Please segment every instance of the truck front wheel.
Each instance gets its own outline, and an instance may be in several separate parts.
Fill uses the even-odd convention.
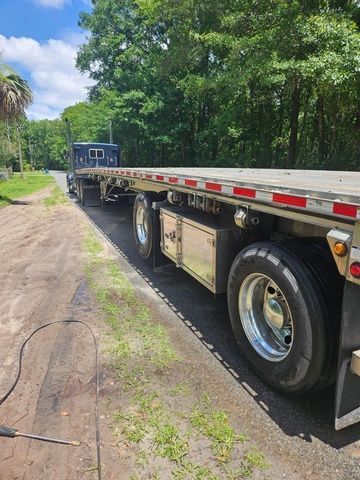
[[[293,248],[271,242],[258,242],[241,251],[234,261],[229,275],[228,290],[228,306],[232,327],[239,346],[260,377],[277,389],[287,392],[300,394],[320,389],[327,385],[331,376],[330,360],[334,343],[331,316],[335,313],[328,310],[331,304],[327,299],[318,276],[315,272],[313,253],[309,251],[308,256],[313,258],[305,260],[307,254],[304,249],[301,254]]]

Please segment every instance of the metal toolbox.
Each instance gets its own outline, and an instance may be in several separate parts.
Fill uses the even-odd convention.
[[[175,262],[178,267],[186,271],[214,293],[226,292],[228,275],[233,260],[237,252],[236,246],[238,237],[236,230],[216,226],[214,221],[210,216],[207,220],[199,213],[180,208],[169,209],[161,208],[160,212],[161,234],[161,252]]]

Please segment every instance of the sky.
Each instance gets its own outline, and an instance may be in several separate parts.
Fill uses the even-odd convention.
[[[0,0],[0,51],[1,61],[10,65],[24,78],[30,83],[34,96],[34,101],[27,111],[28,119],[53,119],[58,118],[63,109],[85,99],[92,82],[87,75],[82,75],[75,67],[76,50],[86,39],[85,32],[77,26],[80,11],[91,11],[91,0]]]

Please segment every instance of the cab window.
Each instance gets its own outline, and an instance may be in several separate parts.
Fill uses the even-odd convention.
[[[104,150],[102,149],[89,149],[89,158],[94,159],[103,159],[104,157]]]

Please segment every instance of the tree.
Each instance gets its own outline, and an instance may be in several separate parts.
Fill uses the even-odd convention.
[[[4,121],[17,119],[24,115],[25,108],[32,102],[32,93],[27,81],[23,79],[8,66],[2,63],[0,66],[0,120]]]
[[[53,120],[48,120],[44,119],[39,121],[32,120],[24,122],[23,131],[23,148],[29,161],[32,161],[34,167],[38,169],[44,168],[59,169],[66,169],[67,165],[66,152],[67,148],[66,137],[66,127],[64,122],[59,119]]]
[[[91,92],[90,101],[82,108],[75,106],[73,128],[77,122],[81,126],[78,132],[82,139],[103,139],[110,119],[114,124],[115,140],[122,144],[125,162],[132,165],[186,166],[190,165],[209,166],[315,168],[357,169],[360,165],[360,7],[357,0],[217,0],[184,0],[178,3],[171,0],[96,0],[92,13],[83,13],[79,24],[88,31],[87,42],[79,50],[78,65],[81,71],[87,71],[96,82]]]
[[[23,79],[8,66],[4,64],[0,64],[0,120],[5,121],[17,120],[23,116],[25,109],[32,101],[32,92],[27,82]],[[20,122],[17,126],[17,132],[18,150],[21,176],[23,179],[23,167],[21,141],[20,128]]]

